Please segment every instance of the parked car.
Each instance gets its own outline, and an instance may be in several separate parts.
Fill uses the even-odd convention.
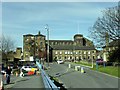
[[[31,71],[38,71],[39,70],[37,66],[31,66]]]
[[[57,63],[59,64],[63,64],[65,62],[62,60],[58,60]]]
[[[101,61],[102,63],[103,59],[97,59],[95,60],[100,62]]]
[[[31,66],[22,66],[21,70],[22,69],[26,71],[31,71]]]
[[[104,60],[102,59],[96,59],[96,62],[98,62],[98,66],[100,64],[103,64]]]

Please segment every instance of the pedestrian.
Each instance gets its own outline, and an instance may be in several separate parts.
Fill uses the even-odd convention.
[[[5,73],[6,79],[6,83],[9,84],[10,82],[10,77],[12,69],[11,69],[9,65],[8,65]]]

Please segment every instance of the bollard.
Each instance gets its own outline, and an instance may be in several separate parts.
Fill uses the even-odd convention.
[[[84,73],[84,69],[85,68],[81,67],[81,73]]]
[[[69,64],[69,68],[71,68],[71,64]]]
[[[77,71],[77,66],[75,66],[75,70]]]

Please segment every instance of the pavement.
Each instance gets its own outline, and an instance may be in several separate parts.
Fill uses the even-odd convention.
[[[4,84],[4,88],[5,90],[9,90],[10,89],[11,90],[16,89],[20,88],[18,89],[24,89],[22,90],[29,88],[37,88],[35,89],[39,88],[37,89],[42,88],[44,88],[44,86],[41,75],[36,75],[26,76],[22,78],[18,76],[17,78],[15,75],[12,75],[11,78],[11,80],[10,84]]]

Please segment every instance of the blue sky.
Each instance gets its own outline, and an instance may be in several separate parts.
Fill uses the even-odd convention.
[[[89,33],[88,31],[89,27],[90,27],[93,25],[97,18],[102,16],[102,10],[105,10],[105,8],[112,7],[117,5],[117,2],[3,2],[2,5],[2,33],[5,35],[9,36],[16,42],[16,46],[18,47],[22,47],[23,45],[23,35],[28,34],[37,34],[39,30],[43,35],[47,35],[47,33],[45,29],[45,25],[48,24],[50,32],[50,39],[57,40],[57,39],[64,40],[73,40],[73,35],[77,34],[78,32],[88,38]]]

